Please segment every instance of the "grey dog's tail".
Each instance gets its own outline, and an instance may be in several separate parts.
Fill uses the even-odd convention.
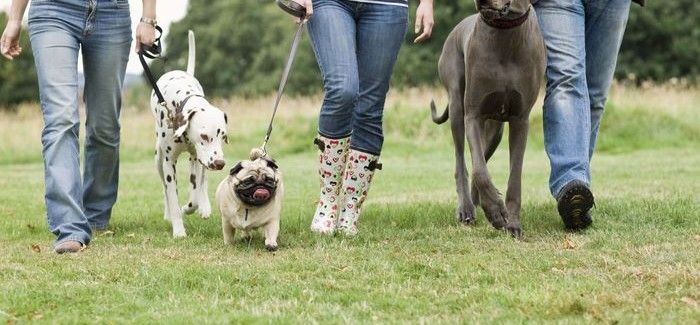
[[[431,114],[433,122],[437,124],[441,124],[447,121],[449,117],[449,103],[447,106],[441,116],[437,116],[436,108],[434,100],[431,100],[431,105],[430,103],[431,109]]]

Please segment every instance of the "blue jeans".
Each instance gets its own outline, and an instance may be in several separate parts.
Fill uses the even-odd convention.
[[[590,185],[591,181],[590,164],[606,100],[615,69],[617,57],[629,14],[631,0],[541,0],[534,4],[545,42],[547,55],[547,84],[543,115],[545,149],[550,159],[551,171],[549,183],[551,193],[557,198],[564,185],[576,179]]]
[[[407,29],[408,19],[408,8],[399,6],[355,2],[343,0],[314,0],[314,14],[307,25],[314,51],[323,77],[325,94],[319,118],[319,134],[329,138],[343,138],[351,135],[351,148],[373,154],[380,154],[383,142],[382,118],[385,100],[394,66]]]
[[[128,0],[33,0],[29,12],[29,33],[37,71],[44,125],[42,136],[45,176],[45,198],[49,228],[57,237],[55,245],[67,240],[74,240],[88,245],[92,229],[102,229],[108,225],[112,208],[117,196],[119,157],[121,92],[131,41],[131,24]],[[79,161],[79,103],[78,52],[82,49],[85,83],[83,100],[86,106],[86,130],[84,164],[82,182]]]

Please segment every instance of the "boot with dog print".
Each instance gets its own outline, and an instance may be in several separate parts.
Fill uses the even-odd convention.
[[[362,205],[367,196],[374,173],[376,169],[381,169],[381,164],[378,163],[379,156],[366,153],[351,149],[348,155],[347,164],[343,181],[343,203],[338,223],[337,230],[347,235],[351,236],[357,234],[357,222],[360,216]]]
[[[350,137],[338,139],[332,139],[319,135],[314,142],[320,148],[319,162],[320,188],[321,188],[318,205],[312,221],[311,228],[312,231],[323,234],[332,234],[336,226],[338,214],[338,206],[340,203],[339,194],[349,148]]]

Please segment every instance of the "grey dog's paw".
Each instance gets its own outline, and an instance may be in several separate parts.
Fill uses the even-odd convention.
[[[465,208],[461,206],[457,208],[456,215],[457,221],[463,224],[471,225],[475,224],[476,220],[476,216],[475,209],[473,205],[470,206]]]
[[[482,203],[482,207],[487,218],[494,228],[498,229],[502,229],[507,225],[508,215],[507,211],[503,203],[499,200],[497,204],[488,204]]]
[[[265,246],[268,251],[273,252],[278,250],[278,246],[276,245],[269,244]]]
[[[523,239],[523,235],[521,226],[519,224],[511,223],[506,226],[506,228],[508,231],[514,238],[518,240],[522,240]]]

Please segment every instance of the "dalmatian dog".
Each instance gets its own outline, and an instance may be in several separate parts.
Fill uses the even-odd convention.
[[[186,71],[171,71],[163,75],[157,82],[166,103],[165,107],[159,104],[154,91],[151,96],[151,106],[156,122],[156,138],[155,163],[164,187],[164,218],[172,223],[172,234],[174,238],[187,237],[182,218],[183,214],[191,214],[196,211],[205,219],[211,215],[211,205],[208,196],[206,170],[222,170],[225,165],[222,143],[227,143],[227,117],[225,113],[207,101],[200,83],[194,76],[195,66],[195,46],[194,33],[189,31],[189,55]],[[190,154],[190,171],[189,180],[191,189],[188,203],[180,207],[178,201],[176,174],[176,165],[178,156],[185,151]]]

